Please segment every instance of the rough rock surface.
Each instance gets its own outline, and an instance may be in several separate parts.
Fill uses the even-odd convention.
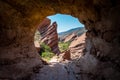
[[[51,22],[49,19],[45,18],[41,23],[38,28],[39,31],[41,36],[41,42],[43,42],[47,45],[50,46],[50,47],[53,53],[54,52],[56,54],[60,54],[60,51],[58,47],[58,40],[57,27],[57,23],[55,22],[51,23],[53,24],[51,25],[50,26]]]
[[[83,34],[72,41],[69,47],[70,52],[71,54],[71,58],[74,59],[80,58],[84,53],[85,43],[86,34],[85,33]]]
[[[75,33],[73,33],[65,37],[64,42],[66,42],[70,41],[70,42],[74,40],[77,36]]]
[[[33,75],[32,75],[30,79],[33,80],[78,80],[76,77],[74,72],[76,71],[73,69],[77,69],[76,68],[75,64],[71,64],[71,62],[66,63],[64,64],[55,62],[51,64],[48,65],[50,66],[47,65],[40,69],[39,72]]]
[[[77,61],[76,59],[76,64],[78,64],[80,68],[81,66],[81,71],[83,71],[83,73],[87,73],[89,75],[82,75],[82,79],[85,80],[115,80],[120,80],[120,48],[120,31],[119,33],[120,27],[120,0],[0,0],[0,53],[0,79],[17,80],[27,80],[24,78],[33,72],[33,68],[38,65],[42,66],[43,65],[42,61],[39,56],[39,55],[35,49],[33,41],[34,31],[35,33],[36,28],[45,17],[51,15],[58,13],[68,14],[77,17],[85,26],[88,31],[87,30],[86,36],[87,34],[85,49],[85,54]],[[78,73],[79,76],[82,73]],[[86,76],[90,76],[87,79]]]
[[[59,59],[58,60],[60,61],[71,60],[71,54],[69,49],[67,50],[66,50],[59,55]]]

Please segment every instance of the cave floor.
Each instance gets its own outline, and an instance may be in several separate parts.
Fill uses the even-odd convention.
[[[77,80],[75,74],[73,73],[75,73],[73,69],[74,69],[75,65],[73,65],[71,61],[68,61],[64,63],[54,62],[50,62],[49,65],[46,65],[38,71],[40,72],[36,74],[34,74],[32,78],[35,78],[32,80]]]

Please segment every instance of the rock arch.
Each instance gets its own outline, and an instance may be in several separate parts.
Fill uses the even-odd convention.
[[[29,74],[31,74],[32,70],[34,71],[35,66],[39,65],[41,68],[43,64],[37,53],[36,53],[33,41],[33,36],[36,28],[39,24],[46,16],[51,15],[57,13],[70,14],[73,16],[78,17],[83,24],[85,24],[86,29],[88,30],[87,34],[86,45],[86,54],[84,57],[86,62],[88,61],[89,64],[85,64],[85,66],[89,66],[92,68],[84,68],[85,70],[90,71],[96,72],[98,68],[103,70],[99,71],[98,69],[98,72],[106,77],[114,80],[115,77],[119,78],[120,73],[119,75],[120,67],[119,69],[120,62],[120,58],[119,60],[120,54],[119,55],[120,49],[120,35],[119,31],[120,29],[119,24],[120,24],[119,20],[120,16],[119,17],[120,11],[120,1],[118,0],[71,0],[67,1],[63,0],[31,0],[33,1],[25,0],[24,1],[18,0],[0,0],[0,29],[1,27],[0,34],[0,78],[2,79],[6,78],[11,79],[18,79],[22,77],[26,76]],[[108,73],[104,72],[108,71]]]

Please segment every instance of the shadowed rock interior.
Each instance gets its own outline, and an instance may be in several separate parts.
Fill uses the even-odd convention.
[[[78,75],[82,75],[81,80],[120,80],[120,53],[119,55],[120,49],[120,31],[119,33],[120,27],[120,15],[119,17],[120,11],[120,1],[118,0],[23,0],[0,0],[0,53],[0,79],[17,80],[26,80],[38,69],[42,68],[44,65],[44,63],[37,52],[34,46],[34,41],[33,41],[35,31],[43,19],[49,15],[52,15],[57,13],[68,14],[78,18],[80,22],[84,24],[86,29],[88,30],[86,34],[86,39],[85,52],[81,59],[75,64],[78,64],[83,72],[84,73],[78,73]]]

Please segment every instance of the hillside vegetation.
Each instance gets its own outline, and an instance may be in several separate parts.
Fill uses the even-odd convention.
[[[59,45],[58,43],[60,51],[62,52],[68,49],[69,48],[70,42],[59,42]]]

